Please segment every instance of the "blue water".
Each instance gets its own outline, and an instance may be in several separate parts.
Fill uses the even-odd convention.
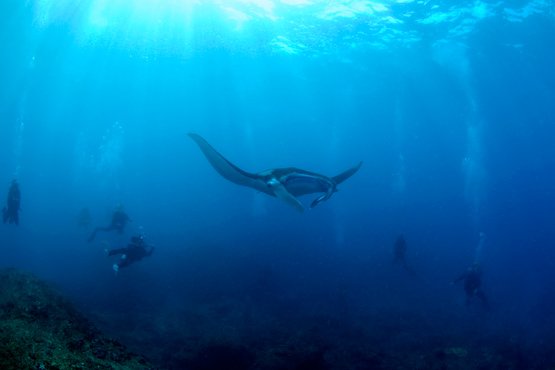
[[[450,340],[446,347],[470,347],[481,333],[484,338],[508,338],[524,353],[525,365],[536,351],[550,352],[555,346],[555,251],[555,176],[555,5],[550,1],[333,1],[100,1],[8,0],[0,4],[0,185],[7,192],[11,179],[18,179],[22,194],[20,225],[0,226],[0,267],[20,267],[54,283],[101,327],[139,351],[167,345],[166,357],[149,354],[165,367],[182,336],[232,341],[248,325],[236,318],[247,310],[256,328],[277,327],[294,337],[300,324],[324,317],[371,334],[378,324],[392,327],[374,335],[391,340],[382,345],[403,351],[404,336],[418,337],[425,349],[432,327]],[[278,167],[296,167],[333,176],[363,160],[362,168],[328,200],[302,214],[277,199],[228,182],[216,173],[187,134],[191,131],[201,135],[232,162],[251,173]],[[157,247],[153,255],[115,274],[102,249],[123,246],[138,232]],[[476,261],[483,268],[483,288],[492,306],[485,312],[477,301],[467,307],[462,286],[450,283]],[[93,244],[85,242],[93,226],[106,225],[116,204],[123,204],[132,221],[124,234],[102,233]],[[400,233],[407,239],[407,262],[416,274],[412,275],[393,263],[393,243]],[[92,212],[90,227],[78,227],[76,217],[84,206]],[[212,320],[210,325],[190,325],[194,313]],[[316,197],[301,197],[306,206]],[[227,311],[209,311],[224,304]]]

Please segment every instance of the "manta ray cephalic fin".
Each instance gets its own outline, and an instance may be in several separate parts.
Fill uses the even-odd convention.
[[[298,212],[304,212],[304,207],[300,201],[290,193],[287,190],[283,184],[276,179],[271,179],[267,184],[273,191],[276,197],[280,199],[286,203],[294,207]]]

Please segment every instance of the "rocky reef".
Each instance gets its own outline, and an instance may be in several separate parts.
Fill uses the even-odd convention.
[[[103,331],[125,343],[134,351],[146,354],[151,361],[129,351],[125,346],[103,334],[54,288],[32,275],[11,269],[0,271],[0,369],[137,369],[248,370],[427,369],[436,370],[453,369],[555,369],[551,341],[543,346],[531,345],[508,333],[487,329],[487,325],[461,325],[463,314],[456,319],[440,310],[429,313],[375,311],[366,314],[322,315],[308,315],[250,299],[242,301],[228,297],[206,301],[188,299],[181,303],[148,305],[135,300],[132,306],[116,306],[87,314]]]
[[[407,369],[435,370],[498,369],[555,369],[552,352],[545,348],[533,352],[516,338],[495,335],[479,326],[462,328],[458,321],[436,315],[431,316],[407,312],[400,317],[389,313],[373,313],[353,321],[325,316],[280,317],[258,307],[247,309],[245,304],[229,300],[225,302],[204,304],[197,303],[173,313],[165,312],[158,315],[136,312],[127,312],[124,317],[106,316],[99,321],[119,326],[104,329],[112,333],[138,352],[147,354],[160,369],[215,370],[372,370]],[[91,315],[101,317],[106,312]]]
[[[121,344],[104,336],[75,309],[70,303],[47,284],[34,276],[14,269],[0,270],[0,368],[5,370],[14,369],[149,369],[153,368],[145,358],[131,353]]]

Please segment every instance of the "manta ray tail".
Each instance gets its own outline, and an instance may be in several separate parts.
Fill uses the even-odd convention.
[[[346,180],[357,172],[361,166],[363,162],[361,161],[355,166],[343,172],[336,176],[332,177],[336,184],[340,184],[342,182]]]

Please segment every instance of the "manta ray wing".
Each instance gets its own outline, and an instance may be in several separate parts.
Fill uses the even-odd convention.
[[[199,134],[189,133],[188,136],[192,138],[199,147],[214,169],[222,176],[226,179],[234,183],[244,186],[250,187],[266,193],[270,193],[270,190],[258,175],[247,172],[241,169],[229,161],[217,151],[203,138]]]
[[[355,166],[343,172],[336,176],[332,177],[332,178],[336,184],[337,185],[341,183],[346,180],[357,172],[361,166],[363,162],[361,161]]]

